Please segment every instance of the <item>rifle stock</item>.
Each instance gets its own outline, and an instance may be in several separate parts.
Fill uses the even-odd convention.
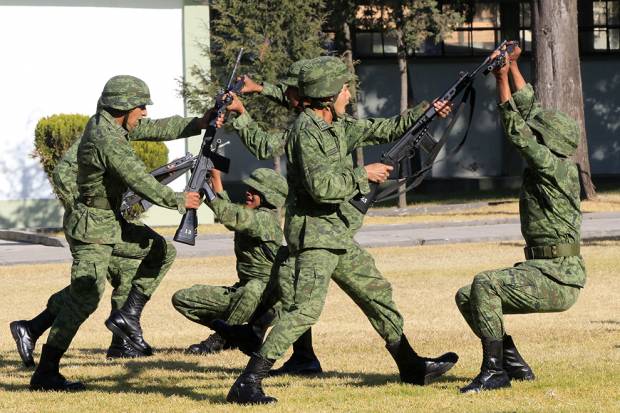
[[[443,146],[443,142],[435,140],[428,132],[428,127],[438,114],[432,104],[397,141],[388,151],[382,154],[380,162],[392,166],[396,170],[400,162],[407,158],[411,158],[419,148],[428,154],[436,155],[439,151],[438,144]],[[493,52],[486,57],[482,63],[471,72],[460,72],[458,80],[453,83],[437,100],[451,102],[459,95],[472,85],[477,75],[482,71],[485,75],[506,63],[509,50],[516,42],[503,41]],[[379,184],[371,182],[369,184],[370,190],[369,194],[359,194],[352,198],[349,202],[364,215],[375,201],[379,191]],[[490,58],[497,51],[501,52],[496,58]]]

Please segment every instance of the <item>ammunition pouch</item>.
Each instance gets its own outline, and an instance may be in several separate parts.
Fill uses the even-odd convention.
[[[575,256],[580,255],[580,245],[576,243],[572,243],[570,244],[562,244],[543,246],[528,246],[524,248],[524,251],[526,259],[551,259],[560,257]]]

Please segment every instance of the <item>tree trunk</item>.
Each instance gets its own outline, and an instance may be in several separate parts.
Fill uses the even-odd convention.
[[[408,89],[407,56],[407,52],[402,35],[402,31],[398,30],[397,33],[397,49],[398,63],[400,78],[400,115],[404,114],[408,108]],[[399,196],[398,199],[398,208],[407,208],[406,191],[406,180],[402,179],[398,189]]]
[[[592,183],[584,118],[583,98],[579,56],[577,21],[577,0],[559,0],[555,1],[539,0],[532,0],[533,60],[534,87],[543,108],[559,110],[569,115],[577,121],[581,130],[581,139],[574,159],[579,168],[582,192],[586,199],[592,199],[596,197],[595,187]]]
[[[343,26],[344,47],[345,49],[343,56],[348,67],[351,73],[355,75],[355,69],[353,59],[351,30],[348,22],[344,21]],[[357,85],[357,77],[355,80],[349,84],[349,89],[353,98],[352,106],[350,104],[350,111],[352,116],[356,118],[358,117],[358,113],[357,106],[358,102]],[[364,166],[364,156],[363,147],[358,147],[355,152],[356,164],[359,168]]]

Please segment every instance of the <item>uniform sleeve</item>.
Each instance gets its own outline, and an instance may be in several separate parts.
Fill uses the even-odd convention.
[[[303,182],[306,189],[316,202],[334,204],[346,202],[359,192],[365,194],[369,192],[369,186],[367,174],[363,167],[353,167],[350,163],[344,164],[340,162],[329,163],[329,157],[335,155],[321,145],[322,140],[319,132],[309,129],[300,130],[300,138],[295,151],[298,153],[303,176]]]
[[[201,131],[198,118],[192,117],[187,117],[173,116],[168,118],[156,119],[141,119],[137,127],[132,130],[128,135],[128,139],[134,141],[166,141],[198,135]]]
[[[58,163],[52,173],[52,181],[55,193],[57,194],[65,209],[71,207],[79,195],[77,183],[77,155],[80,139],[78,139],[67,151]]]
[[[267,231],[268,228],[264,218],[257,210],[247,208],[240,204],[232,203],[225,192],[218,193],[216,198],[212,201],[209,204],[218,220],[227,228],[232,231],[238,232],[249,236],[262,239]]]
[[[524,158],[530,167],[537,170],[543,170],[553,168],[554,162],[556,162],[556,158],[546,146],[539,143],[536,137],[519,112],[514,101],[511,99],[506,102],[499,104],[498,106],[505,133],[507,138],[514,146]]]
[[[284,93],[288,87],[286,85],[282,84],[275,85],[267,82],[263,82],[263,89],[260,95],[264,96],[277,103],[283,106],[289,106],[290,104]]]
[[[399,138],[412,126],[417,118],[422,115],[428,106],[428,102],[423,102],[408,110],[405,114],[396,116],[389,118],[372,118],[357,120],[352,120],[346,123],[346,134],[348,141],[349,151],[357,147],[387,143]]]
[[[130,146],[128,142],[120,140],[108,140],[103,143],[104,147],[102,153],[105,157],[104,161],[108,169],[117,176],[132,190],[143,198],[154,204],[170,209],[177,209],[181,214],[185,213],[185,202],[183,193],[176,193],[170,188],[158,182],[153,176],[148,173],[144,164],[137,156]]]
[[[512,98],[516,109],[521,115],[523,119],[527,121],[529,117],[536,113],[540,111],[540,104],[536,100],[534,90],[531,84],[527,83],[526,85],[516,92],[512,93]]]
[[[261,160],[271,158],[275,156],[279,156],[283,154],[286,141],[287,131],[270,133],[262,129],[251,117],[246,111],[232,122],[232,126],[238,133],[245,147],[257,158]]]

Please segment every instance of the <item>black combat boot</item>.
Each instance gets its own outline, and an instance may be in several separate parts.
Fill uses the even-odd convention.
[[[322,373],[322,368],[320,362],[314,352],[312,344],[312,337],[311,328],[304,332],[293,345],[293,354],[280,368],[273,370],[268,374],[271,376],[276,376],[285,374],[294,375],[314,375]]]
[[[217,333],[212,333],[207,339],[202,341],[199,343],[190,345],[185,351],[186,354],[203,355],[217,353],[222,351],[228,348],[227,344],[225,339]]]
[[[266,330],[258,326],[249,324],[237,325],[231,325],[222,320],[215,320],[212,325],[212,329],[225,339],[226,343],[233,348],[237,348],[250,357],[259,350],[262,344],[264,335]]]
[[[251,355],[251,357],[243,373],[237,379],[230,390],[226,399],[228,403],[247,404],[265,404],[277,402],[277,399],[269,396],[266,396],[262,388],[262,379],[266,377],[275,361],[263,358],[257,354]]]
[[[460,389],[461,393],[476,393],[485,390],[492,390],[511,386],[509,377],[503,367],[503,340],[494,340],[487,338],[482,339],[483,356],[481,370],[477,377],[468,385]]]
[[[148,357],[148,355],[144,353],[137,350],[121,337],[117,335],[113,334],[112,341],[110,346],[107,351],[106,358],[110,359],[125,358],[135,358]]]
[[[504,335],[503,342],[503,367],[510,379],[517,380],[534,380],[535,376],[532,370],[519,353],[510,335]]]
[[[25,367],[34,367],[35,363],[33,357],[33,353],[37,339],[48,329],[50,328],[53,323],[55,317],[47,308],[30,321],[25,320],[15,321],[10,323],[10,330],[16,344],[18,352],[22,360]]]
[[[63,375],[59,373],[59,362],[64,353],[64,351],[45,344],[42,348],[41,358],[37,367],[30,381],[30,390],[35,391],[65,391],[69,392],[86,390],[85,385],[80,382],[71,382],[66,380]]]
[[[106,327],[115,334],[126,340],[128,344],[138,351],[143,353],[148,356],[152,355],[153,351],[150,345],[144,340],[140,322],[141,313],[149,297],[141,293],[134,287],[132,287],[125,302],[121,308],[113,311],[105,322]]]
[[[418,385],[425,385],[429,383],[434,379],[442,375],[452,368],[458,360],[458,355],[452,352],[446,353],[437,358],[431,358],[421,357],[413,350],[404,334],[398,342],[385,344],[387,349],[394,359],[399,369],[401,380],[406,383]]]

